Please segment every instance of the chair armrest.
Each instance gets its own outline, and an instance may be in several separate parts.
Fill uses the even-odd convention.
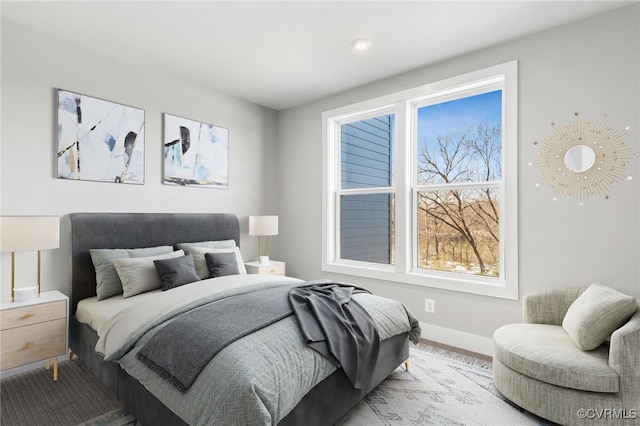
[[[640,299],[636,311],[629,321],[611,335],[609,355],[609,366],[615,370],[621,379],[620,394],[637,404],[640,398]]]
[[[561,325],[564,317],[569,307],[585,289],[583,288],[567,288],[563,289],[556,289],[545,292],[525,296],[523,300],[523,321],[526,323]]]

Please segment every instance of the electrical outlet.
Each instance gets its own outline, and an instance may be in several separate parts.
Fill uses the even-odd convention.
[[[426,298],[425,301],[425,312],[431,313],[435,313],[435,300]]]

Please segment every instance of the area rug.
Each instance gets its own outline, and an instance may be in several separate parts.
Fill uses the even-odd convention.
[[[546,421],[511,404],[494,388],[490,363],[471,356],[454,356],[465,360],[461,361],[433,353],[411,347],[410,352],[410,363],[408,372],[403,366],[397,369],[338,422],[339,426],[434,425],[550,425]]]
[[[410,348],[410,366],[407,372],[403,365],[397,369],[382,383],[337,423],[341,426],[383,426],[428,425],[548,425],[545,421],[510,404],[495,389],[492,382],[491,363],[489,359],[455,352],[436,346],[421,343]],[[49,371],[44,368],[2,379],[1,386],[2,405],[0,422],[2,426],[27,425],[58,426],[141,426],[134,417],[99,384],[79,361],[65,361],[60,363],[60,377],[57,383],[53,382]]]
[[[96,418],[90,420],[77,426],[142,426],[142,424],[138,422],[136,418],[125,409],[121,408],[109,412]]]

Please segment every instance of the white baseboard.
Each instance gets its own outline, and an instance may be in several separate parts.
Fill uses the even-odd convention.
[[[451,346],[470,351],[490,356],[493,356],[493,339],[468,333],[420,322],[421,330],[421,338],[433,341]]]

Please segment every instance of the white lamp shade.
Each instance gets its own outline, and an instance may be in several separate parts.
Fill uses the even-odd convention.
[[[267,236],[278,235],[278,216],[249,216],[249,234],[255,236]]]
[[[0,251],[5,252],[30,251],[53,249],[60,247],[60,226],[59,217],[51,216],[0,216]]]

